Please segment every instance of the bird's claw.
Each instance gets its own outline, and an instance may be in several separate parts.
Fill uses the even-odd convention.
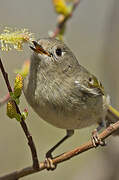
[[[96,128],[92,133],[91,139],[94,147],[100,146],[98,145],[105,146],[106,144],[106,142],[105,141],[100,139]]]
[[[45,159],[45,166],[48,171],[51,170],[52,170],[52,171],[56,169],[56,165],[54,163],[53,165],[53,160],[49,157]]]

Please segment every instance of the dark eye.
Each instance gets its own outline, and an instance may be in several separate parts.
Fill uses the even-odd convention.
[[[93,85],[94,83],[94,79],[91,77],[89,77],[89,83]]]
[[[62,56],[62,52],[61,48],[57,48],[56,51],[56,55],[58,56]]]
[[[91,76],[90,78],[89,76],[89,82],[93,81],[92,80]]]

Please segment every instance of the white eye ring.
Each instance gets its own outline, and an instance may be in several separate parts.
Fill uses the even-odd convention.
[[[93,85],[94,83],[93,77],[92,79],[90,76],[89,81],[89,83]]]

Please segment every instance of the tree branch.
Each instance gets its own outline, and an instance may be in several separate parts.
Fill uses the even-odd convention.
[[[28,141],[28,144],[30,148],[32,156],[33,164],[33,166],[31,166],[21,169],[0,177],[0,180],[15,180],[23,177],[34,173],[39,172],[47,168],[46,162],[38,162],[38,159],[36,150],[35,145],[33,141],[32,137],[30,134],[26,124],[23,119],[22,119],[20,123],[23,130]],[[86,143],[70,151],[58,156],[53,158],[52,161],[54,165],[56,165],[65,161],[72,158],[73,157],[80,154],[93,148],[95,148],[94,145],[91,140]],[[62,30],[67,21],[71,18],[73,13],[75,9],[78,5],[80,1],[81,0],[75,0],[73,5],[72,12],[67,16],[65,16],[63,20],[57,24],[56,28],[52,36],[52,38],[55,38]],[[113,133],[116,132],[117,129],[119,129],[119,121],[112,125],[111,125],[101,133],[99,134],[99,138],[102,140],[106,139],[109,136]],[[8,75],[5,71],[2,62],[0,58],[0,67],[9,92],[12,92],[12,89],[9,82]],[[18,113],[21,115],[21,114],[20,110],[15,101],[17,112]],[[7,100],[6,98],[5,100]],[[4,104],[4,101],[3,102]]]
[[[71,18],[74,11],[80,2],[80,0],[75,0],[73,4],[72,10],[70,14],[68,16],[64,16],[64,17],[61,22],[58,23],[55,30],[54,31],[51,37],[54,38],[61,32],[65,24],[69,19],[70,18]]]
[[[52,161],[54,162],[52,163],[56,165],[65,161],[72,158],[73,157],[78,155],[93,148],[95,148],[91,140],[86,143],[72,150],[61,155],[57,157],[54,157]],[[46,169],[46,165],[45,160],[44,162],[40,162],[39,165],[39,169],[37,170],[35,170],[32,166],[28,167],[22,169],[8,174],[0,177],[0,180],[13,180],[18,179],[25,176],[38,172],[42,171],[42,170]],[[99,134],[99,138],[102,140],[104,140],[109,136],[115,132],[116,132],[117,129],[119,129],[119,121],[117,122],[116,123],[111,125],[107,128],[101,133]]]
[[[21,118],[21,122],[20,123],[23,130],[25,134],[28,141],[28,144],[30,148],[32,156],[33,164],[33,168],[35,169],[39,169],[38,157],[37,156],[36,148],[31,135],[30,134],[26,124],[24,120]],[[7,72],[6,72],[2,63],[1,58],[0,60],[0,68],[5,81],[8,89],[9,93],[12,92],[12,89],[9,81]],[[20,109],[19,108],[15,101],[14,102],[16,107],[17,113],[21,115]]]
[[[74,0],[74,1],[71,13],[67,16],[63,16],[65,17],[62,19],[63,20],[58,23],[57,24],[56,28],[51,36],[51,38],[56,38],[56,37],[62,30],[67,21],[71,18],[74,11],[80,2],[82,0]],[[1,99],[0,100],[0,106],[4,105],[9,99],[9,94],[7,95]],[[7,76],[7,74],[4,75]]]

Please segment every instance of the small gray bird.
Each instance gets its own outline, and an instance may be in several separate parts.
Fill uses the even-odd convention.
[[[97,123],[100,125],[97,130],[99,130],[105,120],[108,119],[108,123],[114,122],[118,120],[119,118],[112,107],[109,104],[109,97],[105,95],[104,89],[100,81],[92,74],[88,71],[82,66],[81,66],[76,58],[69,48],[62,42],[55,39],[47,38],[45,39],[41,39],[38,41],[33,41],[34,47],[30,47],[34,51],[31,57],[30,71],[28,77],[24,81],[24,93],[26,98],[28,102],[34,110],[42,119],[51,124],[59,128],[66,129],[67,133],[65,137],[59,141],[56,145],[47,152],[46,157],[51,157],[51,153],[65,140],[73,134],[75,129],[78,129],[90,126],[93,124]],[[109,122],[110,118],[112,120]]]

